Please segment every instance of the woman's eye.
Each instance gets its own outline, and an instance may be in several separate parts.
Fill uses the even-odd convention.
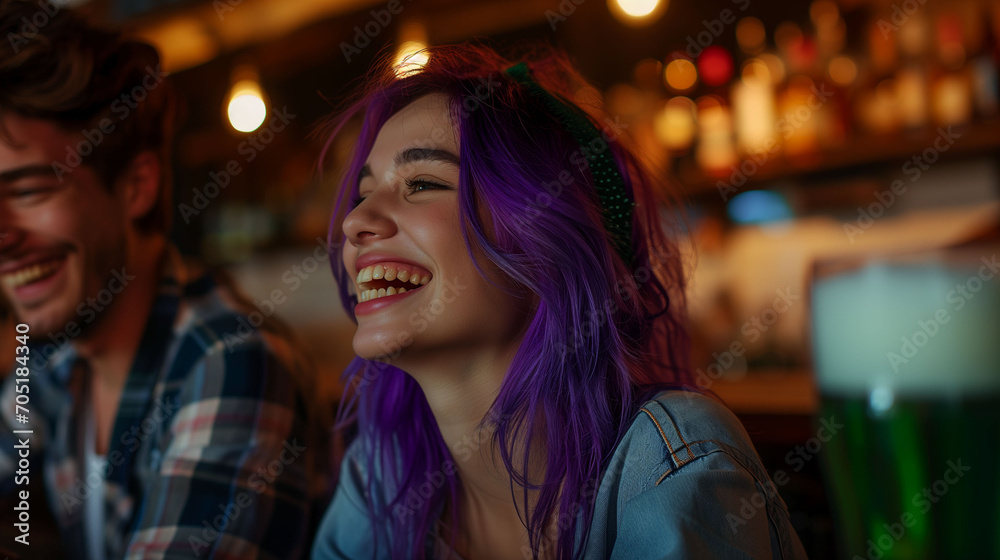
[[[419,192],[429,190],[448,190],[452,187],[431,181],[406,179],[405,183],[410,193]]]
[[[359,197],[361,196],[354,198],[352,201],[352,208],[357,208],[365,199],[365,197]]]

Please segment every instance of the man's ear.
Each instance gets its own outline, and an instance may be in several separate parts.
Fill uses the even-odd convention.
[[[121,186],[124,196],[123,202],[126,210],[126,215],[132,220],[139,220],[148,215],[153,209],[160,197],[161,181],[161,165],[159,159],[153,151],[143,151],[136,155],[120,176]]]

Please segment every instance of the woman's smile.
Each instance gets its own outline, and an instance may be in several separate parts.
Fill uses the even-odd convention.
[[[358,265],[358,271],[355,281],[357,304],[355,308],[355,316],[371,314],[401,300],[404,296],[413,294],[428,284],[433,276],[429,271],[414,264],[390,260],[367,265],[362,268]],[[367,255],[358,259],[358,263],[371,262]]]

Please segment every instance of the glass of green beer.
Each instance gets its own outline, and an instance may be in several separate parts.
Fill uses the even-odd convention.
[[[814,367],[821,398],[820,417],[844,426],[824,447],[821,453],[842,550],[839,558],[877,560],[1000,559],[1000,259],[1000,243],[989,241],[952,248],[895,254],[857,256],[821,261],[814,266],[810,289]]]

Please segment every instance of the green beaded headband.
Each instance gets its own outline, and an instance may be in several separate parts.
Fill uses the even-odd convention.
[[[580,146],[583,151],[589,166],[603,210],[603,222],[613,241],[619,254],[628,266],[632,264],[631,238],[632,226],[632,210],[634,203],[627,195],[623,179],[600,132],[590,119],[579,110],[560,100],[543,88],[532,79],[527,63],[521,62],[504,70],[507,76],[527,87],[532,94],[542,98],[550,111],[555,115]],[[606,147],[601,150],[584,149],[595,139],[600,139]]]

